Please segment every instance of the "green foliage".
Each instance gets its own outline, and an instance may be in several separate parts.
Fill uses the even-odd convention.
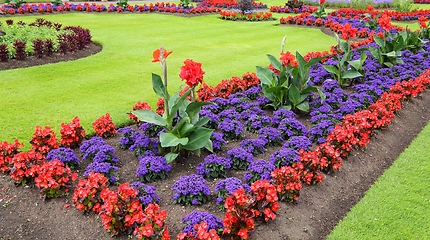
[[[363,76],[364,72],[362,68],[363,63],[367,59],[367,55],[363,52],[367,50],[366,48],[361,48],[356,51],[362,52],[359,59],[353,60],[352,61],[353,53],[350,46],[349,41],[343,42],[341,41],[336,33],[337,41],[338,39],[338,44],[336,49],[337,53],[335,57],[337,60],[337,65],[325,65],[323,66],[326,70],[334,75],[338,82],[341,87],[349,86],[354,78],[361,77]]]
[[[396,64],[401,64],[403,63],[401,51],[404,50],[411,50],[412,52],[416,52],[422,49],[423,40],[420,39],[418,34],[406,30],[395,34],[385,32],[385,38],[383,39],[377,36],[374,36],[375,43],[377,43],[378,47],[369,47],[372,56],[378,59],[379,64],[384,65],[388,67],[392,67]],[[391,38],[391,41],[386,40]]]
[[[5,0],[5,3],[10,4],[16,7],[17,8],[26,3],[27,3],[26,1],[22,0]]]
[[[413,0],[394,0],[392,3],[392,5],[395,9],[395,11],[400,12],[410,12],[416,9],[416,6],[415,8]]]
[[[286,66],[273,56],[268,54],[269,59],[273,68],[279,71],[279,75],[274,73],[271,69],[258,66],[256,67],[257,75],[260,79],[263,93],[272,102],[268,105],[272,107],[276,110],[281,108],[286,109],[300,110],[305,112],[309,112],[309,105],[307,99],[312,92],[318,92],[322,99],[325,99],[325,95],[320,90],[314,86],[308,86],[309,81],[310,67],[321,60],[321,58],[314,58],[306,62],[301,54],[296,51],[296,58],[298,63],[298,67],[292,66],[290,65]]]
[[[164,128],[165,132],[160,133],[160,143],[162,148],[169,148],[172,150],[165,157],[168,163],[173,162],[179,155],[183,151],[192,151],[199,155],[201,147],[213,152],[212,143],[210,139],[213,129],[202,127],[210,120],[207,118],[201,118],[200,120],[199,113],[202,106],[212,104],[204,102],[190,102],[187,98],[191,93],[192,89],[190,89],[181,96],[179,94],[179,90],[174,96],[170,97],[164,84],[160,76],[153,73],[152,76],[152,81],[154,92],[160,97],[168,101],[168,107],[163,116],[161,116],[154,112],[149,110],[136,110],[131,113],[135,115],[142,121],[155,124]]]
[[[190,1],[188,0],[180,0],[180,1],[179,5],[183,7],[184,8],[188,8],[190,5]]]
[[[369,5],[373,5],[374,4],[372,0],[351,0],[351,8],[358,9],[367,9],[365,8]]]
[[[117,3],[117,5],[123,8],[126,8],[128,5],[128,0],[118,0]]]
[[[292,9],[297,8],[301,8],[304,4],[304,2],[300,0],[288,0],[285,4],[285,6],[292,8]]]
[[[314,12],[315,13],[311,14],[317,18],[322,18],[326,16],[328,14],[325,11],[324,7],[323,5],[319,5],[318,7],[318,11]]]
[[[51,3],[52,4],[56,6],[61,6],[62,4],[62,0],[52,0]]]

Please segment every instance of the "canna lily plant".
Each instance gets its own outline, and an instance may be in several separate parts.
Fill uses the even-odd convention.
[[[166,59],[173,51],[168,52],[162,47],[153,52],[153,62],[160,62],[163,74],[164,82],[159,75],[152,73],[152,83],[154,92],[164,100],[164,112],[162,116],[150,110],[137,110],[131,112],[141,121],[155,124],[162,127],[165,131],[160,133],[160,144],[162,148],[170,148],[170,151],[165,156],[168,163],[172,162],[181,154],[193,152],[199,155],[202,148],[205,148],[211,152],[213,151],[212,142],[210,138],[214,129],[203,127],[209,120],[208,118],[200,118],[199,113],[202,106],[207,105],[212,103],[195,101],[195,88],[202,83],[204,71],[201,68],[201,64],[189,59],[185,60],[179,76],[186,82],[188,89],[181,97],[179,91],[172,96],[170,96],[167,89],[167,66]],[[186,98],[190,97],[191,101]]]
[[[257,75],[260,78],[262,90],[265,96],[271,101],[268,105],[275,109],[300,110],[304,112],[309,112],[309,104],[307,99],[311,94],[313,92],[317,92],[324,101],[325,95],[317,87],[308,85],[310,78],[310,67],[321,60],[323,58],[312,58],[307,63],[301,54],[297,52],[295,56],[288,52],[283,54],[283,48],[286,37],[283,38],[281,50],[281,61],[269,54],[267,54],[269,60],[274,70],[270,68],[258,66],[256,67]]]

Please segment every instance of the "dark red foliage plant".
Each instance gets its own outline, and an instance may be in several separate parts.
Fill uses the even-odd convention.
[[[27,56],[25,52],[26,42],[24,42],[17,40],[14,44],[15,54],[15,58],[18,60],[25,60]]]
[[[52,56],[53,52],[54,52],[54,48],[53,43],[51,39],[46,39],[44,42],[44,54],[47,56]]]
[[[33,42],[33,46],[34,56],[37,58],[42,58],[44,55],[44,41],[40,39],[35,39]]]
[[[0,44],[0,60],[1,62],[5,62],[9,60],[9,52],[7,48],[7,45],[5,44]]]

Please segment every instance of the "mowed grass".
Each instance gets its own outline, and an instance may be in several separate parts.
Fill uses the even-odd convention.
[[[1,128],[0,137],[1,141],[10,141],[17,138],[26,143],[30,140],[36,125],[51,126],[58,135],[61,122],[68,123],[75,116],[79,116],[86,131],[92,132],[91,123],[109,111],[115,124],[123,124],[128,122],[127,113],[136,101],[148,101],[154,108],[157,97],[152,91],[151,72],[161,73],[160,64],[151,62],[152,52],[161,46],[174,52],[168,57],[169,90],[173,93],[185,84],[178,78],[179,70],[185,59],[189,58],[202,63],[203,69],[206,73],[204,79],[209,85],[215,85],[223,79],[241,75],[247,72],[255,72],[255,66],[260,65],[265,66],[269,63],[266,57],[267,53],[279,55],[282,37],[287,36],[285,51],[298,51],[304,55],[308,52],[326,50],[336,43],[334,39],[322,33],[319,29],[275,26],[278,22],[233,22],[220,20],[217,15],[209,15],[188,18],[164,14],[102,14],[70,13],[72,14],[39,15],[24,17],[20,16],[1,18],[0,20],[12,19],[30,22],[37,18],[43,17],[48,20],[66,25],[82,26],[91,30],[94,41],[103,45],[102,52],[84,59],[22,69],[0,71],[0,99],[1,113],[0,124]]]
[[[427,125],[423,130],[411,144],[398,158],[390,168],[377,180],[376,184],[372,186],[363,199],[355,206],[352,209],[333,231],[328,238],[329,240],[348,239],[429,239],[430,235],[430,223],[429,219],[430,209],[430,181],[428,181],[430,170],[429,152],[430,146],[430,125]]]

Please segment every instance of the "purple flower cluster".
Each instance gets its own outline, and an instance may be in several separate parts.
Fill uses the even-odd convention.
[[[208,123],[205,124],[206,127],[213,129],[217,127],[219,122],[219,118],[218,114],[215,113],[210,110],[208,110],[202,109],[199,113],[201,118],[207,118],[209,119]],[[202,107],[209,106],[213,106],[211,105],[206,105]]]
[[[253,155],[257,155],[261,153],[263,153],[267,151],[265,147],[268,142],[269,141],[264,138],[258,137],[259,138],[251,139],[245,139],[240,142],[240,147],[244,149],[246,151],[253,154]]]
[[[229,108],[222,111],[218,114],[219,121],[222,121],[227,119],[232,120],[238,120],[239,115],[238,110],[237,112],[235,108]]]
[[[285,148],[290,148],[294,149],[298,151],[301,149],[305,150],[305,151],[309,150],[312,145],[313,145],[311,140],[308,137],[304,136],[293,136],[282,146]]]
[[[218,234],[221,234],[223,230],[223,225],[222,220],[221,220],[214,215],[210,213],[206,212],[202,212],[195,210],[189,214],[183,218],[182,217],[182,222],[187,225],[183,228],[182,232],[187,233],[192,232],[195,236],[198,232],[194,229],[194,225],[199,224],[202,222],[206,222],[208,225],[208,229],[205,229],[208,231],[212,229],[216,230]]]
[[[75,154],[73,150],[69,148],[65,148],[61,147],[59,148],[50,150],[48,154],[47,155],[46,160],[51,161],[55,159],[56,159],[62,162],[68,166],[72,169],[74,169],[78,164],[80,160],[79,159]]]
[[[148,123],[144,122],[139,126],[139,130],[143,131],[143,133],[149,137],[157,137],[159,133],[159,132],[164,128],[160,126],[152,123]]]
[[[317,124],[312,127],[309,131],[309,135],[312,142],[320,144],[326,142],[326,138],[331,131],[333,130],[336,123],[333,122],[329,120],[322,120]]]
[[[307,130],[305,126],[298,120],[294,118],[284,118],[279,124],[278,129],[281,133],[283,138],[286,140],[294,136],[306,136],[308,131]]]
[[[145,183],[139,182],[134,182],[129,185],[134,188],[138,191],[138,195],[137,196],[144,207],[145,207],[152,203],[158,203],[160,202],[160,198],[158,196],[156,192],[156,188],[152,186],[144,184]]]
[[[92,160],[92,163],[88,165],[84,174],[86,177],[92,172],[101,173],[108,178],[110,183],[114,183],[118,181],[114,174],[118,169],[115,165],[119,163],[119,159],[115,155],[115,149],[111,146],[106,143],[101,137],[94,137],[89,140],[84,141],[81,146],[80,150],[83,154],[83,160]]]
[[[206,157],[205,157],[203,162],[199,163],[196,168],[198,174],[203,176],[204,178],[209,179],[222,178],[226,178],[227,174],[226,170],[231,168],[231,160],[228,158],[223,157],[219,157],[215,154],[211,154]]]
[[[244,126],[240,121],[236,120],[232,120],[228,118],[219,123],[218,128],[224,135],[224,139],[228,140],[232,140],[239,139],[241,138],[243,133],[244,133]]]
[[[250,115],[245,122],[245,129],[251,132],[257,133],[261,128],[267,127],[271,125],[272,121],[272,119],[268,116],[267,115],[253,114],[254,115]]]
[[[283,119],[287,118],[296,119],[296,115],[293,111],[284,109],[280,109],[273,112],[272,123],[273,126],[279,126],[279,124]]]
[[[261,95],[262,92],[261,87],[262,86],[258,85],[253,87],[252,87],[244,91],[244,94],[251,100],[256,100],[259,95]]]
[[[208,199],[211,192],[209,187],[205,179],[200,175],[194,174],[189,175],[181,177],[176,181],[172,187],[172,191],[174,191],[173,199],[175,204],[190,205],[198,205],[206,203]]]
[[[244,175],[244,180],[247,184],[252,185],[252,183],[258,180],[270,180],[271,178],[271,173],[276,167],[272,163],[265,160],[256,160],[250,164],[248,168],[246,173]]]
[[[300,161],[299,154],[297,150],[290,148],[281,148],[281,149],[275,152],[271,155],[269,160],[271,164],[275,165],[278,168],[285,166],[292,166],[293,163],[296,163]]]
[[[282,145],[282,144],[284,141],[280,132],[280,131],[275,128],[271,127],[266,127],[259,130],[258,131],[259,137],[266,139],[268,141],[267,145],[270,146],[277,146]]]
[[[227,152],[228,156],[231,160],[231,167],[232,169],[241,170],[245,170],[248,168],[249,164],[253,162],[254,161],[254,157],[253,155],[242,148],[233,148]]]
[[[158,140],[151,140],[149,137],[142,133],[137,131],[133,131],[135,132],[130,136],[130,138],[133,143],[129,148],[129,150],[133,152],[136,157],[147,156],[151,156],[159,154],[158,149]]]
[[[222,146],[223,145],[227,143],[227,141],[223,139],[224,134],[221,132],[213,132],[210,139],[211,139],[214,151],[220,151]]]
[[[128,127],[118,128],[117,132],[122,134],[122,136],[120,138],[120,148],[123,149],[129,149],[129,148],[133,143],[131,137],[134,132],[134,130],[130,127]]]
[[[163,156],[143,156],[139,157],[139,165],[136,171],[137,178],[138,176],[142,182],[153,182],[159,179],[163,180],[167,177],[167,173],[171,171],[171,165],[168,164],[166,160]]]
[[[243,187],[246,192],[251,192],[251,189],[249,185],[245,184],[239,179],[235,177],[231,177],[226,179],[222,180],[215,185],[215,191],[217,195],[217,201],[216,199],[217,204],[219,204],[222,211],[224,208],[224,203],[227,196],[232,194],[237,190]]]

